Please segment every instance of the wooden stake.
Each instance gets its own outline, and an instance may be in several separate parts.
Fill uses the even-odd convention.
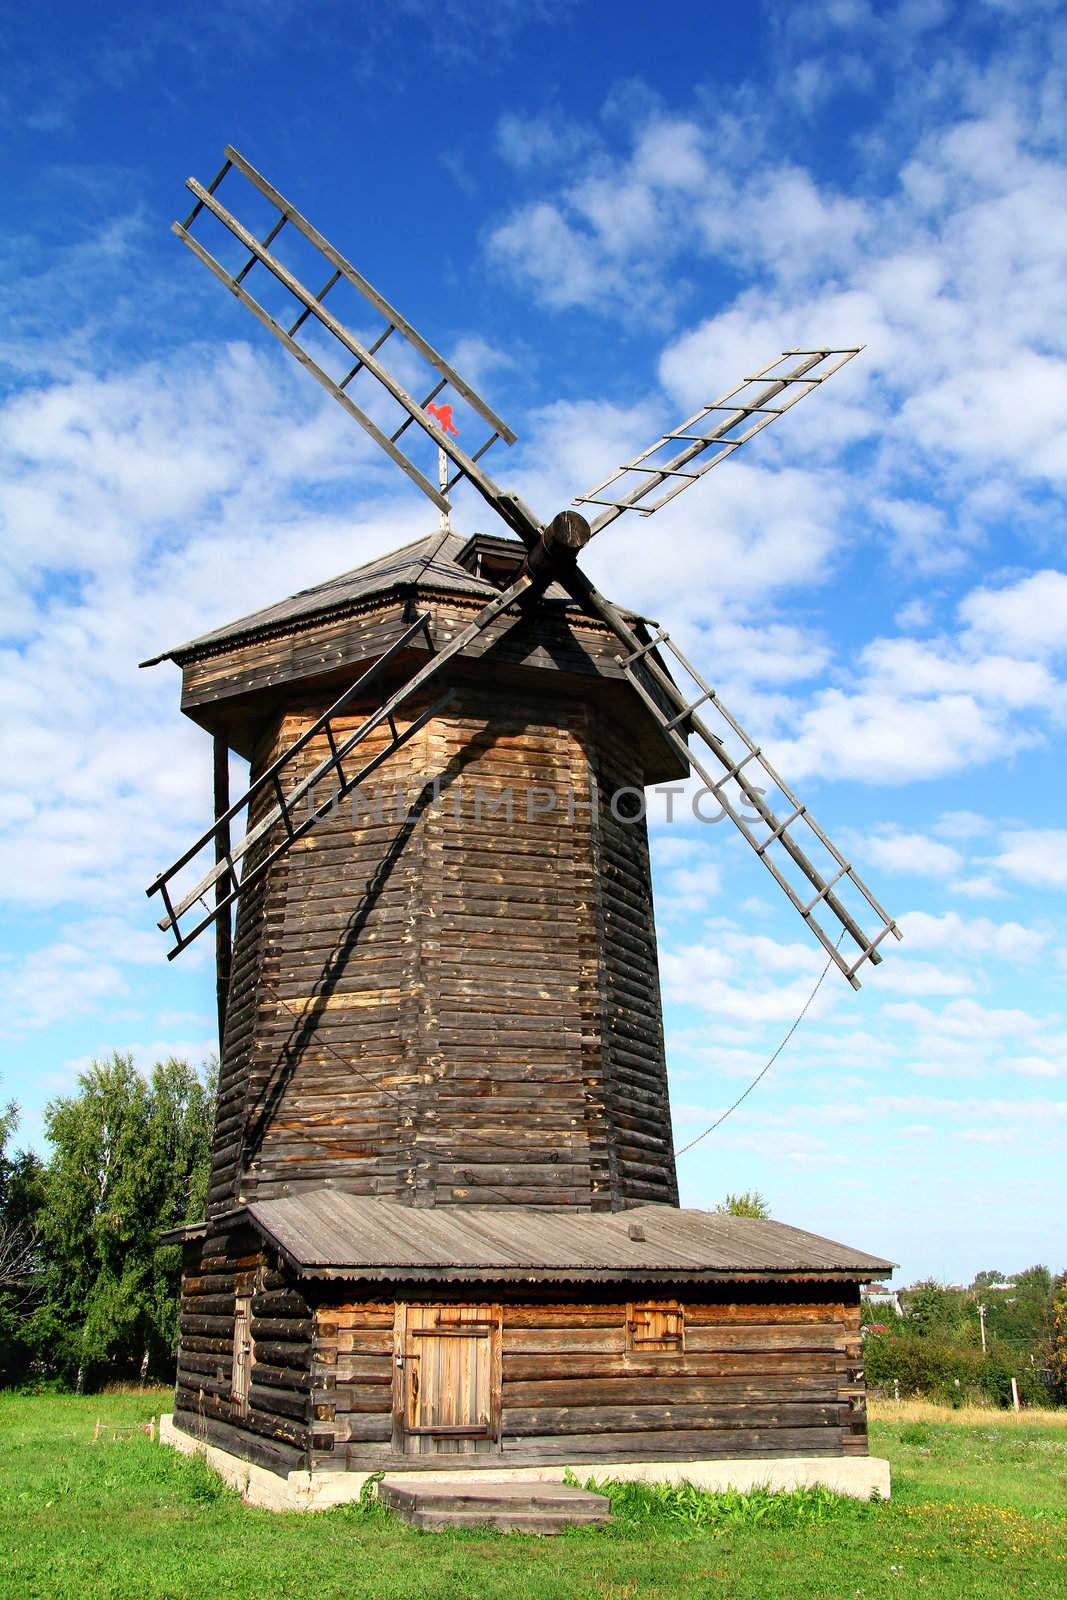
[[[449,459],[443,449],[439,448],[438,453],[439,483],[442,496],[447,495],[449,472]],[[447,533],[451,531],[450,524],[450,512],[446,509],[442,509],[440,513],[440,526],[442,532]]]
[[[220,1061],[222,1054],[227,1000],[230,977],[232,950],[231,912],[229,907],[216,916],[216,994]],[[221,817],[229,808],[229,792],[228,743],[221,735],[215,735],[213,743],[213,780],[215,817]],[[215,865],[225,860],[230,850],[230,823],[224,822],[215,831]],[[216,906],[221,905],[232,889],[232,875],[227,872],[218,878],[215,885]]]

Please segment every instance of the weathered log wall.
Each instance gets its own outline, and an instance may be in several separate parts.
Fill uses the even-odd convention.
[[[683,1352],[627,1350],[627,1305],[510,1307],[504,1310],[502,1452],[505,1461],[694,1458],[866,1453],[866,1432],[857,1383],[858,1309],[838,1302],[735,1304],[686,1303]]]
[[[595,713],[591,747],[596,753],[596,778],[601,798],[599,820],[587,858],[593,873],[594,928],[600,947],[597,965],[600,1010],[594,1043],[599,1042],[601,1080],[610,1130],[610,1195],[633,1201],[678,1203],[678,1194],[667,1078],[648,839],[642,810],[639,820],[627,820],[622,798],[643,809],[642,779],[624,731],[612,720]]]
[[[182,1429],[280,1472],[304,1465],[309,1444],[311,1338],[314,1315],[308,1301],[251,1229],[223,1231],[185,1246],[174,1420]],[[233,1394],[235,1314],[238,1296],[250,1296],[252,1357],[247,1409],[238,1405]]]
[[[625,823],[611,813],[611,797],[620,786],[640,791],[644,773],[625,731],[598,706],[556,694],[509,694],[505,712],[493,690],[458,686],[453,704],[382,765],[354,812],[351,799],[286,852],[244,902],[238,920],[209,1204],[215,1215],[238,1203],[328,1181],[351,1191],[425,1203],[499,1202],[604,1207],[645,1200],[676,1200],[646,833],[643,822]],[[260,768],[291,743],[324,707],[318,700],[291,708],[260,747]],[[325,741],[307,746],[301,768],[308,772],[325,752]],[[366,760],[386,743],[383,729],[362,746]],[[589,812],[594,782],[600,788],[597,813]],[[357,711],[337,731],[360,725]]]
[[[836,1285],[769,1289],[745,1301],[684,1297],[684,1348],[680,1353],[631,1349],[626,1326],[634,1302],[615,1298],[584,1302],[513,1300],[502,1305],[500,1441],[493,1457],[479,1456],[481,1466],[577,1462],[606,1465],[612,1461],[867,1454],[866,1413],[860,1351],[858,1290]],[[407,1455],[393,1449],[396,1390],[393,1301],[326,1303],[317,1312],[311,1369],[314,1434],[310,1458],[315,1466],[367,1470],[400,1465],[411,1469],[471,1465],[470,1457]]]

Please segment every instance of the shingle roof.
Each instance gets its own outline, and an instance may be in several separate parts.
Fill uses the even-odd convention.
[[[615,1213],[553,1211],[516,1205],[455,1205],[424,1209],[324,1188],[252,1203],[247,1210],[252,1221],[305,1275],[479,1281],[603,1281],[669,1279],[673,1281],[827,1273],[866,1281],[885,1277],[894,1264],[785,1224],[662,1205],[642,1206]]]
[[[412,542],[358,567],[165,651],[141,664],[146,667],[167,659],[179,660],[224,643],[236,642],[318,614],[344,610],[357,603],[401,585],[413,585],[487,600],[499,592],[493,584],[470,573],[454,559],[468,541],[461,534],[436,532]],[[568,599],[564,590],[552,584],[546,592],[552,598]]]

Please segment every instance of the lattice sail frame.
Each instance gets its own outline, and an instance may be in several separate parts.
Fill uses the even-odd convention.
[[[769,871],[840,971],[856,990],[861,986],[856,974],[865,961],[879,964],[879,947],[887,935],[902,939],[900,929],[784,779],[692,663],[662,629],[620,661],[627,677],[669,739]],[[667,653],[700,693],[686,702],[677,684],[657,660]],[[705,707],[717,713],[725,731],[717,734],[696,712]],[[829,912],[842,932],[836,940],[818,919],[817,910]],[[781,820],[767,796],[781,795],[789,809]],[[858,918],[873,915],[877,920],[876,933],[868,934]],[[846,935],[860,953],[851,959],[840,947]],[[663,709],[664,694],[678,707],[672,715]]]
[[[487,605],[351,733],[339,738],[332,725],[354,699],[362,698],[387,665],[423,633],[432,647],[429,612],[421,613],[402,635],[270,766],[231,807],[145,890],[149,897],[159,894],[166,911],[157,925],[176,939],[167,959],[173,959],[267,872],[272,863],[321,820],[430,720],[443,711],[453,695],[450,690],[403,727],[398,726],[398,714],[409,699],[482,632],[530,586],[525,574]],[[220,833],[243,811],[250,820],[252,802],[265,790],[274,795],[274,802],[234,847],[226,849],[207,872],[188,888],[180,889],[198,860],[215,847]],[[284,777],[297,756],[322,734],[330,752],[309,774],[286,790]],[[366,763],[343,765],[369,735],[384,724],[389,730],[389,742]],[[283,838],[252,863],[248,852],[261,840],[266,846],[270,832],[279,823],[285,824]],[[203,897],[215,886],[217,899],[212,907]],[[196,920],[198,906],[205,914]]]
[[[660,509],[827,380],[865,347],[861,346],[840,349],[788,350],[755,374],[745,378],[718,400],[702,408],[584,494],[576,497],[574,504],[606,507],[591,525],[593,534],[598,532],[629,510],[646,517]],[[783,362],[801,358],[788,372],[776,372]],[[715,414],[727,412],[726,420],[713,424]]]
[[[172,231],[330,394],[440,510],[449,511],[448,492],[463,478],[468,478],[484,497],[495,503],[501,492],[476,464],[499,438],[512,445],[517,436],[443,357],[294,206],[232,146],[226,146],[224,165],[208,187],[190,177],[186,184],[196,202],[183,223],[174,222]],[[216,193],[231,170],[242,174],[277,216],[262,241],[218,200]],[[489,434],[472,452],[464,451],[424,408],[431,403],[439,403],[450,388],[489,426]],[[327,296],[342,280],[351,285],[385,322],[385,329],[368,345],[323,306]],[[287,224],[293,227],[331,269],[321,289],[314,293],[269,249]],[[419,401],[377,355],[394,333],[436,374],[436,381]],[[205,209],[249,252],[240,270],[230,273],[189,230]],[[389,434],[345,391],[365,371],[408,415]],[[456,468],[443,487],[436,485],[396,442],[416,423]],[[264,267],[301,308],[292,324],[286,329],[243,285],[255,265]],[[311,318],[353,364],[342,378],[335,380],[307,346],[295,337]]]

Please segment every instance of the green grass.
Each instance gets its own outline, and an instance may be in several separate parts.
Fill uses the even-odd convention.
[[[168,1396],[152,1391],[86,1398],[0,1395],[0,1597],[32,1600],[396,1600],[480,1600],[484,1597],[590,1597],[594,1600],[664,1600],[720,1594],[734,1600],[866,1600],[893,1594],[951,1600],[1067,1597],[1067,1430],[1044,1424],[875,1423],[871,1447],[894,1462],[894,1500],[866,1506],[813,1491],[794,1496],[714,1496],[622,1486],[613,1491],[614,1525],[547,1539],[468,1532],[429,1534],[412,1531],[378,1508],[281,1515],[248,1509],[200,1463],[154,1444],[135,1426],[168,1405]],[[91,1442],[97,1416],[104,1420],[104,1437]]]

